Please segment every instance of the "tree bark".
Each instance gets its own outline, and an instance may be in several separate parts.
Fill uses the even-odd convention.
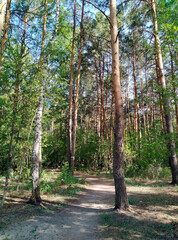
[[[149,120],[149,116],[148,101],[148,89],[149,91],[148,86],[147,71],[147,54],[146,52],[145,61],[145,75],[146,89],[146,125],[148,132],[149,130],[150,125]]]
[[[41,202],[40,191],[41,171],[42,160],[41,147],[41,143],[42,123],[43,108],[44,100],[44,89],[45,81],[43,75],[44,52],[44,48],[46,32],[47,16],[48,0],[45,0],[45,5],[44,18],[42,34],[41,54],[39,62],[39,73],[38,77],[40,81],[41,86],[40,89],[40,95],[38,108],[37,112],[36,121],[35,134],[33,147],[32,154],[32,194],[30,198],[29,203],[31,203],[35,205],[39,205]]]
[[[70,77],[69,94],[69,114],[68,131],[68,159],[69,167],[71,170],[72,166],[72,162],[71,160],[72,154],[72,120],[73,104],[72,105],[73,97],[73,77],[74,59],[74,50],[75,38],[75,34],[76,16],[76,0],[74,0],[74,4],[73,23],[73,32],[72,47],[71,58],[70,73]]]
[[[140,81],[141,85],[141,99],[142,97],[141,103],[142,113],[143,119],[144,131],[145,137],[146,135],[146,119],[145,114],[144,99],[143,85],[143,81],[141,77]]]
[[[174,94],[174,103],[175,107],[176,121],[176,125],[177,137],[178,135],[178,112],[177,99],[176,88],[175,81],[176,81],[174,69],[173,56],[170,45],[169,48],[170,53],[171,65],[171,69],[172,83]]]
[[[133,70],[134,86],[134,131],[137,133],[139,133],[139,140],[136,135],[136,144],[137,142],[139,146],[139,150],[140,148],[141,130],[140,111],[138,100],[137,87],[136,70],[136,61],[135,44],[136,46],[135,39],[135,32],[133,32],[133,48],[132,52],[133,58]]]
[[[104,94],[103,97],[103,115],[104,127],[104,131],[107,141],[109,138],[108,134],[107,121],[107,105],[108,89],[108,72],[107,75],[107,80],[106,84],[107,84],[106,90],[106,94],[105,96],[106,102],[104,102]],[[102,80],[103,78],[102,82],[103,80],[103,95],[104,93],[104,75],[105,69],[104,56],[103,59],[103,75]]]
[[[96,118],[97,122],[97,128],[96,126],[97,135],[100,137],[101,136],[100,131],[101,126],[100,117],[100,99],[99,84],[98,73],[96,59],[95,57],[95,62],[96,76],[97,91],[97,120]]]
[[[156,10],[156,2],[155,0],[151,0],[151,8],[153,21],[155,40],[155,45],[156,53],[158,64],[159,72],[159,76],[158,76],[160,80],[162,89],[161,90],[162,97],[164,104],[164,110],[166,123],[167,135],[167,144],[168,150],[170,153],[169,161],[171,169],[172,177],[172,184],[178,184],[178,169],[177,158],[175,148],[175,143],[173,135],[173,126],[171,116],[170,107],[170,103],[168,95],[166,92],[166,84],[164,72],[163,62],[160,41],[158,33],[158,26]]]
[[[84,9],[84,0],[82,2],[82,13],[81,17],[80,32],[80,46],[79,55],[78,60],[79,58],[78,67],[77,75],[76,88],[76,93],[74,105],[74,110],[73,127],[72,145],[72,150],[71,163],[72,175],[74,172],[74,167],[75,157],[76,139],[77,122],[78,106],[79,91],[80,77],[81,64],[82,58],[82,54],[83,36],[83,27]]]
[[[153,89],[154,91],[153,83],[154,85],[153,78],[152,76],[151,90],[150,96],[151,100],[150,107],[150,124],[151,128],[153,128],[154,122],[154,93]]]
[[[5,13],[7,2],[7,0],[1,0],[0,7],[0,39],[1,37],[3,26]]]
[[[128,125],[129,119],[128,104],[128,98],[129,84],[129,72],[126,80],[125,95],[125,140],[127,144]]]
[[[100,117],[100,124],[101,122],[100,127],[100,135],[103,136],[104,134],[104,117],[103,104],[104,100],[103,102],[103,83],[102,74],[101,61],[101,57],[99,57],[99,78],[100,94],[100,108],[101,106],[100,110],[100,114],[101,112]]]
[[[11,0],[8,0],[7,3],[6,9],[5,22],[3,32],[3,36],[1,40],[1,47],[0,58],[0,62],[1,66],[0,66],[2,69],[2,65],[4,61],[4,53],[7,40],[8,32],[9,25],[10,19],[10,12],[11,4]]]
[[[159,90],[158,92],[159,98],[160,112],[162,127],[164,131],[165,135],[166,133],[166,124],[164,114],[163,102],[161,93],[160,92]],[[161,87],[160,77],[159,75],[160,73],[158,65],[158,60],[156,55],[155,59],[156,63],[156,68],[157,82],[160,89]]]
[[[114,93],[112,89],[112,97],[111,102],[111,106],[110,110],[111,108],[110,119],[110,156],[112,157],[110,157],[112,160],[112,167],[113,165],[113,158],[112,154],[113,156],[113,150],[112,152],[113,146],[113,135],[114,121]]]
[[[133,60],[132,62],[133,66],[133,70],[134,86],[134,130],[137,134],[138,130],[138,113],[137,109],[138,111],[137,95],[137,89],[136,74],[135,63],[136,65],[135,61],[136,63],[135,58],[135,45],[134,32],[133,34],[133,47],[132,54]]]
[[[125,179],[123,167],[123,162],[124,140],[124,119],[123,106],[121,86],[120,72],[119,59],[119,47],[118,34],[117,17],[117,13],[116,0],[110,0],[110,7],[111,29],[111,38],[112,60],[112,80],[115,102],[115,123],[116,121],[115,127],[114,138],[115,136],[114,142],[113,165],[113,173],[115,185],[115,209],[128,209],[129,207],[127,194],[126,189]]]

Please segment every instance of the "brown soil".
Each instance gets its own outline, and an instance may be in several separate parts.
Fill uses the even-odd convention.
[[[39,217],[32,213],[34,208],[36,212],[36,207],[29,206],[25,204],[26,198],[23,203],[17,205],[12,208],[10,203],[11,212],[14,211],[11,221],[6,224],[10,214],[6,204],[6,210],[1,211],[2,221],[2,227],[0,230],[0,240],[29,240],[33,239],[44,240],[71,240],[120,239],[177,239],[177,220],[178,214],[177,210],[178,200],[178,193],[176,188],[169,185],[163,187],[148,185],[139,186],[129,185],[127,187],[131,209],[127,212],[123,211],[113,212],[114,200],[114,190],[113,181],[100,176],[94,176],[85,175],[86,180],[89,184],[84,191],[79,194],[77,198],[68,199],[68,203],[58,210],[49,212],[44,210]],[[54,201],[46,196],[46,203]],[[147,228],[150,231],[154,230],[151,235],[147,232]],[[64,202],[62,198],[58,203]],[[139,229],[144,227],[146,230]]]

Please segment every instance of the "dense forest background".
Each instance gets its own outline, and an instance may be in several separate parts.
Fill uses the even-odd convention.
[[[114,132],[115,128],[114,107],[115,103],[112,85],[112,58],[111,51],[109,1],[77,1],[76,5],[71,1],[50,0],[46,1],[20,0],[13,1],[7,1],[5,18],[1,12],[1,16],[4,20],[4,27],[1,34],[0,71],[0,175],[6,176],[6,188],[8,184],[8,179],[15,176],[18,182],[30,177],[35,149],[35,140],[39,139],[38,143],[42,150],[41,156],[42,168],[60,168],[68,162],[70,154],[69,141],[69,128],[75,139],[75,128],[76,130],[76,141],[73,154],[73,162],[69,162],[70,167],[81,171],[103,171],[112,172]],[[167,178],[171,177],[170,156],[175,155],[177,143],[178,125],[177,90],[178,83],[176,79],[177,69],[177,47],[176,43],[177,29],[177,5],[175,0],[157,0],[157,15],[154,20],[152,6],[146,1],[133,1],[118,1],[117,6],[118,28],[118,36],[120,48],[120,69],[122,88],[124,119],[124,162],[125,176],[130,177]],[[161,75],[157,53],[157,35],[161,44],[166,84],[165,89],[161,82]],[[168,121],[172,123],[173,129],[169,131]],[[158,25],[158,31],[153,27],[156,21]],[[177,170],[177,160],[174,162]]]

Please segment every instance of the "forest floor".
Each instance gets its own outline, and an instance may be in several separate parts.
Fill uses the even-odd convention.
[[[29,196],[24,190],[20,189],[18,193],[15,190],[7,196],[7,202],[4,208],[0,210],[0,240],[29,240],[33,239],[44,240],[94,240],[105,239],[109,240],[120,239],[138,239],[142,240],[147,239],[170,239],[174,240],[178,238],[178,188],[162,182],[144,181],[127,179],[127,189],[129,197],[130,211],[113,211],[114,201],[114,189],[113,180],[102,176],[81,174],[77,173],[78,177],[85,178],[88,185],[83,186],[79,185],[72,190],[68,196],[65,194],[50,193],[42,195],[43,203],[43,207],[37,207],[26,204]],[[76,194],[70,194],[75,192],[74,189],[81,190]]]

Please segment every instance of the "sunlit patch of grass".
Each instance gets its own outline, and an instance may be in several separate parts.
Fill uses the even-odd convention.
[[[126,177],[125,181],[127,185],[132,186],[138,186],[141,187],[146,185],[144,183],[135,181],[131,179],[127,179]]]
[[[41,187],[40,185],[41,190],[41,194],[42,202],[41,206],[35,206],[28,204],[26,204],[31,195],[32,188],[31,179],[21,179],[19,186],[19,191],[17,191],[17,182],[18,182],[16,178],[12,178],[9,183],[7,195],[5,204],[1,210],[0,208],[0,214],[1,218],[0,223],[0,228],[4,228],[8,225],[18,221],[20,222],[24,220],[24,219],[28,219],[35,216],[43,215],[50,212],[54,212],[60,209],[67,200],[76,197],[77,193],[83,190],[82,185],[85,185],[86,183],[85,179],[80,179],[69,175],[66,167],[62,173],[58,171],[54,172],[49,172],[43,171],[42,176]],[[0,202],[3,194],[4,181],[0,178]]]
[[[126,178],[128,197],[131,210],[127,212],[123,211],[118,211],[117,213],[111,212],[106,213],[108,214],[102,214],[100,219],[102,232],[100,239],[108,238],[121,240],[142,239],[150,240],[153,239],[166,239],[164,240],[174,239],[175,229],[174,231],[175,225],[177,213],[176,209],[178,198],[177,191],[177,187],[171,185],[167,183],[160,181],[151,181],[139,179]]]
[[[127,185],[131,186],[146,187],[155,187],[153,188],[167,187],[171,185],[169,183],[161,182],[153,182],[140,180],[136,180],[128,178],[125,179]]]
[[[107,238],[112,237],[112,239],[121,239],[125,240],[130,239],[145,239],[149,240],[154,239],[166,239],[164,240],[172,239],[174,235],[173,226],[173,224],[169,224],[154,222],[150,220],[139,220],[133,217],[124,215],[125,214],[112,213],[108,213],[106,214],[102,214],[100,217],[100,221],[101,225],[106,227],[103,231],[102,236],[107,237]]]

